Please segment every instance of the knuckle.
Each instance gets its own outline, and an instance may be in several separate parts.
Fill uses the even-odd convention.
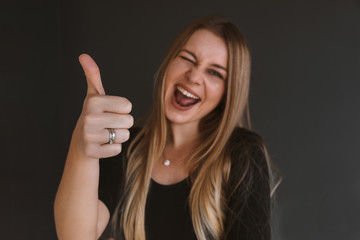
[[[122,124],[124,128],[129,128],[133,125],[134,121],[133,117],[132,116],[128,114],[129,115],[125,115],[119,116],[119,122],[121,122],[121,124]]]
[[[113,148],[112,149],[112,154],[115,155],[119,154],[120,153],[122,149],[122,145],[120,144],[115,144]]]
[[[130,128],[134,123],[134,119],[132,115],[127,115],[127,122]]]
[[[118,144],[117,150],[117,154],[119,154],[122,150],[122,144]]]
[[[124,136],[125,141],[129,140],[130,136],[130,131],[128,130],[124,130],[124,132],[125,138]]]
[[[132,110],[132,104],[128,99],[127,102],[127,107],[126,105],[127,109],[127,112],[131,112]]]
[[[84,129],[86,130],[90,129],[88,128],[93,125],[95,120],[93,115],[91,114],[85,114],[83,120],[84,125]]]
[[[95,104],[94,96],[88,96],[86,99],[85,103],[87,104],[85,104],[87,108],[88,108],[93,105]]]
[[[122,142],[124,142],[128,140],[130,136],[130,134],[129,130],[123,129],[125,130],[121,130],[120,133],[119,141]]]
[[[87,109],[90,109],[94,107],[98,106],[101,101],[101,96],[93,95],[89,96],[88,95],[86,102]]]
[[[121,106],[123,111],[128,113],[131,112],[132,108],[132,104],[128,99],[121,97]]]

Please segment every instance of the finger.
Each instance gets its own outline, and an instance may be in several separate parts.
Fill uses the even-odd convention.
[[[119,144],[104,144],[100,145],[97,143],[91,143],[93,144],[88,144],[85,149],[85,154],[90,157],[93,158],[97,159],[101,158],[105,158],[117,155],[118,154],[121,152],[122,146],[119,142]]]
[[[92,94],[101,95],[105,95],[105,92],[102,83],[100,75],[100,71],[97,65],[93,59],[87,54],[81,54],[79,57],[79,61],[85,73],[85,74],[87,81],[88,90],[87,91],[87,95]]]
[[[125,129],[114,129],[115,133],[115,138],[114,143],[122,143],[126,142],[129,139],[130,135],[130,134],[129,130]],[[103,129],[99,134],[99,136],[97,140],[99,141],[99,143],[105,144],[109,143],[110,138],[110,134],[108,129]]]
[[[134,123],[134,118],[129,114],[120,114],[108,113],[104,113],[100,116],[102,117],[101,124],[102,122],[102,126],[105,126],[105,128],[124,129],[128,129],[132,127]]]
[[[84,125],[89,132],[96,132],[107,128],[122,129],[128,129],[132,127],[134,122],[134,120],[132,116],[128,114],[105,113],[104,113],[100,113],[102,114],[94,114],[85,116],[84,123]]]
[[[102,112],[109,112],[114,113],[125,114],[130,113],[132,109],[132,105],[130,101],[127,99],[122,97],[114,96],[102,95],[104,96],[89,96],[86,101],[86,105],[88,106],[87,110],[90,112],[95,112],[93,113]]]
[[[120,153],[122,148],[122,144],[105,144],[101,145],[99,150],[101,157],[102,158],[106,158],[114,156]]]

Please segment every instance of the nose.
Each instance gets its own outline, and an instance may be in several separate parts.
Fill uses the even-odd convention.
[[[201,69],[197,67],[194,67],[190,69],[189,70],[187,73],[187,77],[188,81],[194,84],[199,85],[202,83],[204,77]]]

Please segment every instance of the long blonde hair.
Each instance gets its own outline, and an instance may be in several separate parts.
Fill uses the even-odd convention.
[[[172,44],[155,77],[154,99],[149,118],[145,125],[132,142],[128,150],[128,160],[124,190],[120,203],[113,218],[114,222],[121,230],[126,239],[145,240],[145,206],[150,182],[153,162],[161,158],[169,132],[167,120],[164,113],[164,83],[168,66],[194,32],[200,29],[208,29],[223,39],[227,45],[228,55],[228,74],[226,90],[221,103],[209,114],[200,121],[199,130],[202,143],[190,157],[187,167],[189,172],[189,178],[192,185],[189,198],[189,204],[193,226],[198,239],[222,239],[225,235],[224,223],[227,200],[223,188],[227,183],[230,175],[231,163],[228,142],[233,132],[236,127],[245,127],[250,128],[250,123],[248,115],[248,99],[250,76],[250,56],[248,47],[245,39],[236,26],[220,16],[209,16],[198,20],[191,24],[182,31]],[[242,174],[247,175],[246,168]]]

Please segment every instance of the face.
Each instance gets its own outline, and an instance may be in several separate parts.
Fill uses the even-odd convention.
[[[186,124],[191,123],[198,124],[200,120],[212,111],[220,102],[224,94],[226,84],[228,55],[226,44],[223,39],[219,37],[209,30],[201,29],[193,33],[187,42],[183,47],[179,53],[169,65],[167,71],[165,81],[165,100],[164,104],[166,117],[172,124]]]

